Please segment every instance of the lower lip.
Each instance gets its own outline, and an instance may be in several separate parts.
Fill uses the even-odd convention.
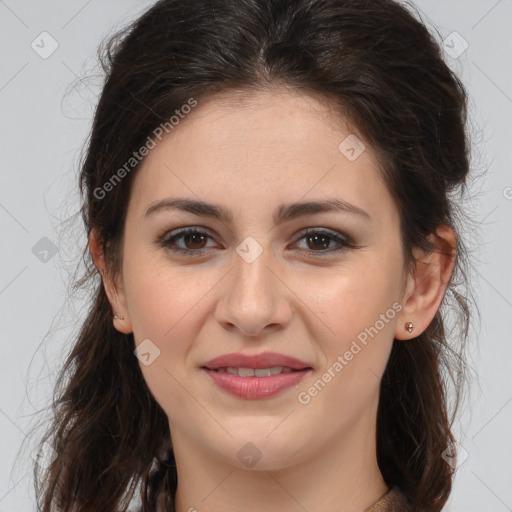
[[[272,397],[289,388],[299,383],[311,369],[307,369],[265,377],[242,377],[223,372],[202,368],[211,378],[215,384],[228,393],[239,398],[251,400],[262,399]]]

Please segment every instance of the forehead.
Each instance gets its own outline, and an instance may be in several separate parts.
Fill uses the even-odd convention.
[[[342,133],[350,133],[354,131],[342,109],[327,97],[311,92],[306,93],[296,89],[272,86],[269,90],[237,91],[224,91],[207,97],[200,101],[198,106],[184,120],[184,124],[195,124],[194,130],[200,135],[201,130],[210,130],[212,125],[223,129],[214,129],[207,138],[213,142],[212,146],[222,147],[222,141],[229,145],[229,140],[239,140],[243,136],[266,143],[284,141],[296,142],[305,139],[315,141],[329,133],[337,138]],[[295,127],[292,132],[282,129],[291,126]]]
[[[167,196],[178,195],[207,200],[214,197],[243,209],[240,197],[259,199],[260,205],[303,199],[315,199],[335,192],[343,199],[365,208],[380,200],[382,206],[392,207],[391,198],[385,196],[387,192],[373,149],[351,130],[350,125],[333,103],[319,96],[281,89],[277,90],[218,94],[199,101],[197,106],[179,122],[175,129],[152,149],[139,168],[133,185],[134,207],[139,210],[150,202]],[[345,151],[354,145],[356,158]]]

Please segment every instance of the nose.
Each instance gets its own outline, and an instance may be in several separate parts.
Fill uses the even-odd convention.
[[[215,317],[218,323],[225,329],[231,331],[237,331],[245,337],[259,337],[271,331],[284,329],[290,322],[293,312],[292,303],[293,293],[279,274],[276,264],[269,249],[265,249],[255,261],[247,262],[235,252],[233,267],[224,279],[219,291],[220,297],[215,310]]]

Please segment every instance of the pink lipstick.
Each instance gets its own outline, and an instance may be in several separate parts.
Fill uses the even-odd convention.
[[[251,400],[269,398],[299,383],[312,368],[309,364],[292,357],[272,352],[267,352],[257,355],[250,355],[235,353],[222,355],[204,363],[202,368],[219,388],[232,395],[244,399]]]

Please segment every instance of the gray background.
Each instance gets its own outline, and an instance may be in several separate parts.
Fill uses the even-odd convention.
[[[30,459],[36,438],[25,436],[37,426],[34,412],[48,403],[56,372],[84,313],[83,296],[68,301],[68,284],[86,240],[79,219],[72,216],[79,210],[76,177],[81,149],[88,133],[101,82],[95,59],[96,48],[104,37],[136,16],[153,2],[132,0],[76,0],[70,1],[0,0],[1,65],[0,70],[1,151],[0,196],[0,308],[1,314],[0,429],[0,512],[34,510]],[[473,164],[476,174],[486,171],[485,176],[472,182],[473,201],[467,205],[478,226],[479,238],[471,237],[471,249],[476,265],[473,280],[482,318],[475,326],[470,347],[470,362],[476,377],[455,432],[468,457],[457,469],[453,495],[445,510],[451,512],[512,511],[512,439],[510,435],[512,420],[512,346],[508,321],[512,317],[511,236],[512,204],[511,139],[512,101],[511,37],[512,0],[419,0],[413,3],[421,10],[427,26],[436,27],[445,43],[446,60],[463,80],[470,94]],[[469,44],[465,52],[463,43],[454,30]],[[59,44],[55,52],[48,56],[53,44]]]

